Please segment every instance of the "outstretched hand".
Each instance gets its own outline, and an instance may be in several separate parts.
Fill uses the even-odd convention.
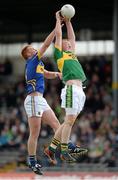
[[[61,20],[60,11],[57,11],[56,14],[56,19],[57,19]]]
[[[71,19],[64,17],[63,16],[63,20],[65,23],[71,21]]]
[[[56,14],[56,19],[58,20],[59,18],[61,25],[62,28],[64,25],[63,21],[64,23],[64,18],[61,16],[60,11],[57,11]]]

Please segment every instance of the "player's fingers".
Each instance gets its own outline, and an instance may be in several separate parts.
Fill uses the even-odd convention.
[[[56,18],[60,18],[60,11],[57,11],[56,14]]]

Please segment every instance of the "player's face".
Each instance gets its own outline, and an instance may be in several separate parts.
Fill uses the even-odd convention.
[[[28,58],[32,57],[33,55],[37,53],[37,50],[35,49],[31,46],[29,46],[26,51],[26,54]]]
[[[67,40],[63,40],[62,43],[62,49],[65,51],[67,51],[71,50],[71,43]]]

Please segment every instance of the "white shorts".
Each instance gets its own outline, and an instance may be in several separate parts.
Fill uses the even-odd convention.
[[[62,89],[61,96],[61,101],[62,99],[61,107],[65,109],[67,115],[78,115],[82,110],[84,106],[86,97],[84,92],[82,88],[83,87],[80,87],[76,85],[67,85]]]
[[[41,96],[32,96],[28,95],[25,100],[24,103],[25,110],[28,117],[36,116],[38,117],[42,117],[43,112],[50,109],[50,107],[45,99],[46,98],[44,98]]]

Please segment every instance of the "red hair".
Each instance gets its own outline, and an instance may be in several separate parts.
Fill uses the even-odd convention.
[[[22,49],[21,54],[24,59],[27,59],[27,55],[26,52],[28,47],[30,47],[30,45],[27,45]]]

